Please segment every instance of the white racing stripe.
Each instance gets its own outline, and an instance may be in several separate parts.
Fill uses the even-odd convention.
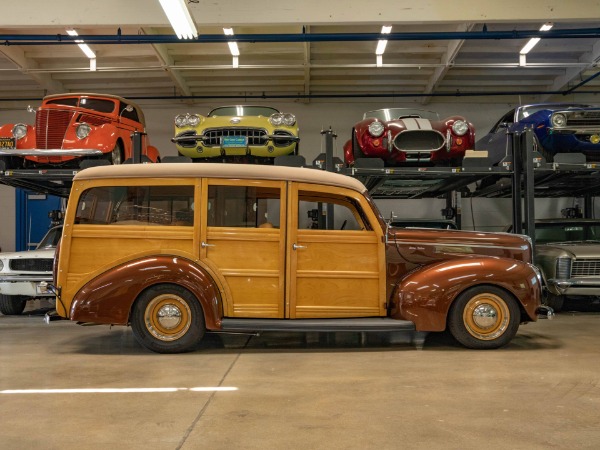
[[[190,388],[85,388],[63,389],[33,389],[11,390],[4,390],[0,391],[0,394],[77,394],[81,393],[85,394],[94,393],[162,393],[183,391],[202,392],[208,392],[237,391],[238,387],[194,387]]]
[[[407,130],[432,130],[431,122],[427,119],[419,118],[403,118],[402,120]]]

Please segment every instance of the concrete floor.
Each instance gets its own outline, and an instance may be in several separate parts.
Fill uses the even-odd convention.
[[[482,449],[600,448],[600,310],[560,313],[556,319],[523,326],[509,347],[493,351],[464,350],[445,335],[429,335],[422,350],[415,349],[408,336],[369,335],[365,341],[355,334],[328,336],[277,333],[258,337],[209,335],[197,352],[179,355],[161,355],[148,352],[136,343],[129,328],[83,327],[64,321],[44,325],[40,306],[35,304],[21,317],[0,316],[0,447],[4,449],[376,449]],[[149,392],[92,392],[109,389],[149,388]],[[50,389],[90,389],[81,393],[49,393]],[[173,388],[164,393],[151,390],[161,388]]]

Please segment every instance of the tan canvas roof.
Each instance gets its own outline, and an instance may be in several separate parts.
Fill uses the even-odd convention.
[[[272,166],[237,164],[203,163],[158,163],[156,164],[127,164],[115,166],[102,166],[88,168],[77,173],[74,180],[80,180],[110,178],[135,178],[140,177],[163,178],[199,178],[203,177],[285,180],[322,184],[347,188],[360,192],[365,192],[366,188],[360,181],[348,176],[315,169],[278,166]]]

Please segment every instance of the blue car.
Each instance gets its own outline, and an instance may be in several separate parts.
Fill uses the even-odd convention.
[[[493,164],[497,164],[511,153],[512,141],[508,132],[519,132],[531,127],[535,133],[535,146],[547,162],[552,162],[556,153],[581,153],[585,155],[587,162],[600,161],[600,107],[583,104],[547,103],[520,106],[508,112],[495,124],[488,134],[476,142],[476,150],[486,150]]]

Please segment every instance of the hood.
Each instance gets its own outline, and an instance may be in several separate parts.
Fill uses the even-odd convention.
[[[547,250],[552,248],[572,253],[575,256],[579,258],[600,258],[600,242],[596,241],[571,241],[567,242],[563,242],[547,244],[542,244],[538,245],[539,251]]]
[[[27,251],[13,252],[6,252],[0,253],[0,260],[6,261],[16,259],[36,259],[40,258],[53,259],[54,257],[55,251],[54,247],[49,249],[44,249]]]

